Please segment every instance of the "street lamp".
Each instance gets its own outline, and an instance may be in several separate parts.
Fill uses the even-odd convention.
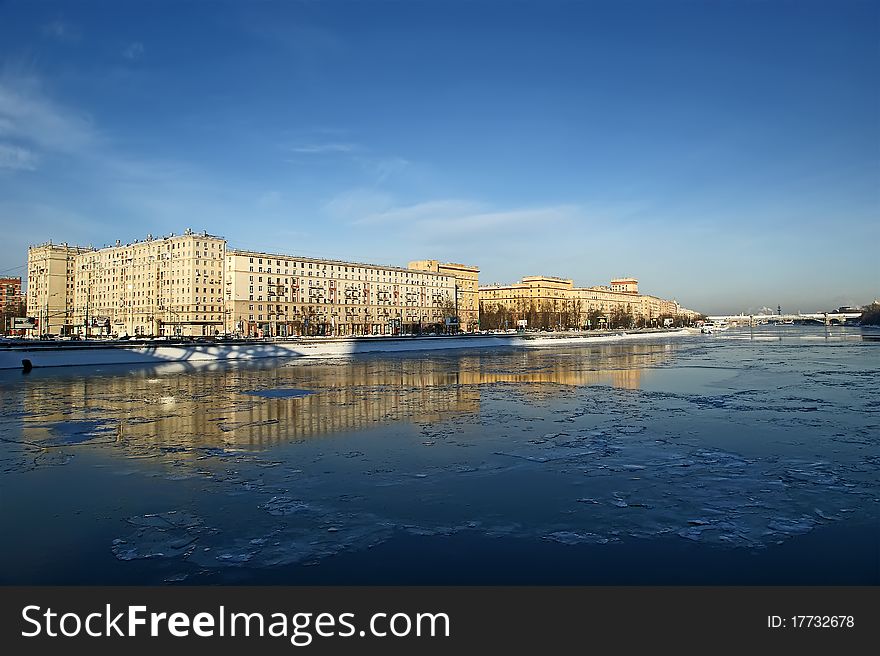
[[[48,334],[49,312],[49,301],[50,299],[60,295],[60,293],[55,293],[46,296],[44,303],[44,316],[41,325],[40,336]]]
[[[454,286],[454,291],[455,313],[455,320],[457,321],[459,320],[458,301],[458,291],[459,287],[458,287],[457,282]],[[458,332],[458,325],[455,326],[455,331]]]

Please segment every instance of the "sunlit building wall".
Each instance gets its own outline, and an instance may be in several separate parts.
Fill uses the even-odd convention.
[[[692,311],[682,309],[678,302],[638,293],[638,281],[634,278],[616,278],[607,286],[575,287],[571,279],[548,276],[526,276],[517,283],[506,285],[490,285],[479,287],[478,295],[480,306],[486,310],[505,309],[516,321],[538,313],[545,313],[560,317],[559,321],[568,325],[558,327],[595,327],[595,321],[605,323],[616,312],[628,313],[634,320],[650,324],[657,322],[663,317],[675,317]]]
[[[456,278],[442,273],[379,265],[229,249],[225,264],[225,300],[227,311],[226,331],[252,336],[328,335],[336,336],[412,334],[442,325],[454,306]]]
[[[75,270],[75,263],[77,256],[91,249],[85,247],[68,245],[67,243],[53,244],[52,241],[29,247],[28,252],[26,306],[28,316],[37,319],[38,325],[37,330],[38,334],[68,334],[74,330],[75,318],[74,314]]]
[[[479,301],[478,296],[479,280],[479,267],[457,263],[443,263],[436,260],[419,260],[409,262],[408,268],[412,270],[430,271],[448,276],[452,276],[455,280],[454,302],[456,315],[459,319],[461,329],[467,331],[476,330],[479,324]]]

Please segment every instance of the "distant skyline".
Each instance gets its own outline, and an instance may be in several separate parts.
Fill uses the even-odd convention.
[[[607,284],[611,277],[635,275],[643,290],[710,314],[757,310],[763,306],[807,312],[870,302],[880,295],[880,47],[880,2],[660,2],[518,2],[484,1],[344,2],[24,2],[0,2],[0,275],[25,276],[26,246],[47,240],[99,246],[191,229],[225,236],[233,247],[399,265],[426,258],[479,264],[481,284],[508,283],[535,273],[573,278],[577,285]]]

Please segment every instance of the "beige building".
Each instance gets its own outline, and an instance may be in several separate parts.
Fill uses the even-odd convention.
[[[658,325],[663,318],[675,318],[690,312],[681,308],[677,302],[639,293],[637,280],[633,278],[614,278],[609,286],[575,287],[572,280],[547,276],[529,276],[514,284],[485,286],[478,288],[482,328],[514,328],[523,320],[530,327],[551,329],[586,328],[632,323],[649,326]]]
[[[479,325],[479,310],[478,287],[479,268],[475,266],[453,263],[442,263],[436,260],[419,260],[409,262],[408,268],[412,270],[430,271],[455,278],[455,292],[454,296],[455,314],[459,319],[461,330],[472,331],[477,329]]]
[[[222,297],[223,265],[226,247],[223,238],[187,231],[184,235],[154,238],[98,249],[75,246],[46,244],[31,247],[28,252],[28,274],[27,305],[28,317],[49,317],[40,323],[40,334],[121,335],[209,335],[221,330],[224,324],[224,303]]]
[[[224,323],[223,272],[226,244],[224,239],[204,233],[196,234],[188,230],[182,235],[147,239],[86,252],[76,258],[76,272],[74,314],[78,326],[87,326],[88,334],[148,335],[165,336],[188,335],[211,335],[222,331]]]
[[[456,294],[471,318],[475,313],[477,268],[460,265],[441,265],[425,270],[228,249],[224,238],[188,230],[182,235],[172,235],[97,249],[46,244],[29,248],[28,316],[49,318],[41,323],[43,333],[97,335],[208,336],[226,332],[252,336],[413,334],[445,327],[446,319],[455,315]]]
[[[230,249],[226,257],[224,297],[228,311],[226,331],[258,336],[325,335],[382,335],[419,333],[444,322],[454,304],[456,278],[432,271]]]
[[[87,247],[71,246],[66,243],[54,244],[50,242],[30,247],[28,253],[26,303],[27,315],[38,320],[38,334],[68,334],[73,331],[75,321],[74,314],[74,282],[75,262],[77,255],[89,251]]]

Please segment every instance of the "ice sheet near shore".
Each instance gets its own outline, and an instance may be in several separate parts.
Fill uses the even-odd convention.
[[[666,339],[697,334],[691,328],[675,331],[633,333],[565,334],[528,333],[522,336],[513,334],[488,336],[472,335],[452,337],[381,337],[357,339],[353,338],[301,338],[289,340],[239,341],[175,344],[159,341],[105,344],[90,342],[73,342],[49,343],[28,341],[0,347],[0,370],[22,370],[25,359],[35,368],[133,365],[159,365],[176,362],[185,367],[201,367],[224,361],[272,359],[349,357],[367,353],[414,353],[438,351],[507,348],[540,348],[652,339]]]
[[[96,468],[122,486],[146,478],[167,500],[136,514],[123,504],[116,510],[117,536],[107,547],[119,561],[158,560],[176,563],[170,582],[208,571],[317,562],[335,553],[372,548],[399,531],[434,537],[472,531],[484,536],[536,538],[566,545],[610,545],[634,538],[668,537],[733,549],[760,550],[833,522],[877,518],[880,505],[880,400],[876,346],[844,339],[815,345],[741,340],[734,335],[725,340],[669,340],[470,354],[436,354],[413,358],[372,357],[188,372],[174,377],[134,371],[126,375],[38,377],[2,384],[0,472],[19,476],[48,467],[83,467],[82,477]]]

